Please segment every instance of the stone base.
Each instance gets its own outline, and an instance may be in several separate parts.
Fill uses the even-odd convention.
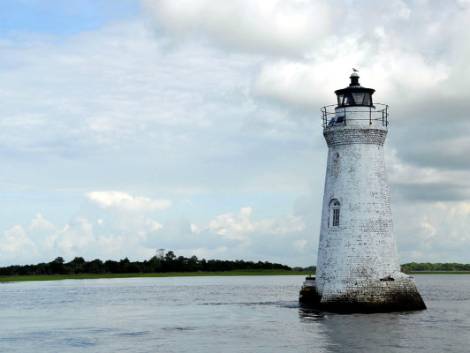
[[[302,287],[299,294],[299,303],[304,306],[309,306],[316,307],[320,302],[321,298],[317,291],[315,287],[311,286],[313,287]]]
[[[357,312],[367,313],[424,310],[426,306],[413,281],[411,278],[403,277],[405,278],[378,280],[366,280],[342,293],[338,293],[333,295],[321,296],[314,287],[306,288],[302,288],[300,294],[299,301],[302,306],[310,307],[332,312],[350,313]]]

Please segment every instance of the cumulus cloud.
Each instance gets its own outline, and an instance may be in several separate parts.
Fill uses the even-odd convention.
[[[262,51],[266,52],[294,54],[301,52],[328,33],[332,25],[333,19],[333,14],[327,2],[320,0],[265,0],[261,1],[243,0],[222,1],[212,0],[186,0],[182,1],[162,0],[143,0],[145,7],[156,19],[159,25],[175,34],[186,36],[203,35],[217,42],[229,47],[238,47],[245,50],[257,52]]]
[[[252,232],[255,228],[254,224],[251,221],[251,217],[252,209],[249,207],[245,207],[240,210],[240,212],[237,216],[231,213],[219,215],[214,219],[209,222],[208,228],[215,233],[228,239],[242,240],[245,239],[246,235]]]
[[[80,217],[75,219],[71,223],[67,224],[61,228],[57,229],[57,231],[46,238],[46,242],[51,250],[59,252],[66,257],[71,257],[75,254],[78,254],[85,251],[87,247],[96,241],[93,224],[88,219]]]
[[[94,191],[87,194],[87,198],[92,202],[103,208],[108,208],[129,211],[144,211],[163,210],[169,208],[171,205],[171,201],[167,200],[159,200],[138,196],[134,196],[124,192],[118,191]]]
[[[184,219],[174,219],[161,222],[145,215],[145,210],[140,210],[137,218],[135,209],[126,209],[124,215],[117,216],[108,215],[110,222],[97,222],[103,219],[92,220],[84,215],[78,215],[64,225],[54,224],[39,213],[31,222],[29,226],[16,225],[7,230],[1,238],[0,254],[3,265],[11,262],[20,263],[27,261],[49,261],[58,256],[62,256],[68,261],[77,256],[82,256],[87,258],[116,259],[127,257],[139,259],[149,258],[155,254],[156,249],[163,248],[174,251],[178,254],[190,256],[215,257],[230,259],[268,260],[298,264],[311,257],[312,253],[307,252],[309,242],[303,239],[308,232],[302,219],[297,216],[289,216],[274,218],[261,218],[253,216],[253,207],[243,207],[237,212],[216,215],[211,220],[195,225]],[[264,248],[259,248],[264,243]]]
[[[362,84],[376,88],[379,95],[389,103],[410,104],[410,100],[420,98],[424,94],[434,90],[448,78],[449,69],[446,63],[429,61],[425,54],[396,47],[392,45],[387,37],[381,38],[380,45],[375,45],[358,35],[347,35],[343,37],[331,37],[331,42],[322,47],[309,57],[302,60],[289,60],[283,59],[267,63],[262,68],[255,82],[255,93],[289,104],[310,107],[316,107],[331,104],[335,98],[333,91],[348,84],[348,76],[352,67],[361,67]],[[402,96],[405,89],[409,94]]]
[[[36,252],[36,248],[34,243],[29,239],[27,234],[24,228],[20,225],[15,225],[9,229],[4,232],[1,238],[0,247],[0,252],[4,255],[11,260],[17,257],[24,260],[27,255],[32,255]]]
[[[242,241],[249,240],[249,236],[253,234],[263,234],[282,235],[291,233],[302,232],[305,228],[303,220],[299,217],[293,216],[289,216],[285,218],[277,219],[253,220],[252,215],[253,209],[250,207],[244,207],[240,209],[239,214],[229,213],[219,215],[213,219],[208,224],[207,229],[229,240],[240,240]]]
[[[40,213],[38,213],[33,219],[29,227],[29,230],[34,231],[42,231],[47,232],[52,230],[52,232],[55,228],[54,224],[52,223],[48,220]]]
[[[38,227],[38,215],[33,219],[28,226],[16,225],[5,231],[0,238],[1,244],[0,248],[1,264],[6,265],[50,261],[59,256],[63,256],[66,260],[70,260],[77,256],[81,256],[90,259],[96,258],[107,259],[118,259],[126,257],[131,257],[140,259],[148,258],[154,254],[155,250],[146,246],[145,241],[148,234],[158,232],[162,226],[146,217],[136,228],[134,223],[129,223],[127,227],[97,227],[94,221],[82,215],[76,217],[65,224],[55,224],[40,215],[40,223]]]

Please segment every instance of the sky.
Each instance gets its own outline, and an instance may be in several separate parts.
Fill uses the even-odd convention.
[[[386,165],[391,188],[395,235],[401,262],[470,262],[470,43],[466,29],[470,26],[470,1],[391,0],[387,1],[319,0],[3,0],[0,5],[0,237],[0,265],[36,263],[61,256],[70,261],[73,257],[140,260],[152,257],[161,247],[179,255],[226,259],[269,260],[295,266],[309,266],[316,262],[327,148],[322,135],[320,107],[336,102],[333,90],[347,86],[352,67],[360,68],[361,84],[376,89],[375,101],[390,104],[390,124],[386,147]]]

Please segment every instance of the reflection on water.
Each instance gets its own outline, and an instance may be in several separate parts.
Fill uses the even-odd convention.
[[[312,320],[319,320],[324,318],[326,314],[324,312],[314,309],[307,308],[303,307],[299,307],[299,316],[302,322],[306,323]]]
[[[273,352],[303,352],[307,353],[326,352],[468,352],[470,323],[470,276],[434,276],[417,276],[417,282],[429,309],[421,312],[406,313],[341,315],[302,309],[297,304],[298,291],[303,280],[301,276],[243,277],[211,277],[115,279],[0,284],[0,352],[169,352],[229,352],[246,353]]]
[[[322,331],[327,339],[327,344],[328,352],[377,352],[380,346],[380,352],[399,352],[401,343],[404,339],[403,328],[400,321],[400,316],[396,314],[371,314],[367,315],[336,315],[328,316],[322,322]],[[410,345],[405,343],[405,345],[409,350]]]

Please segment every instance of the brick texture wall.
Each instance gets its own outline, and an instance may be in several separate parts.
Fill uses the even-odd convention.
[[[323,301],[343,300],[346,294],[353,296],[352,300],[371,300],[379,302],[389,297],[390,293],[401,288],[408,291],[415,286],[400,271],[393,230],[390,196],[384,160],[384,144],[388,129],[380,123],[370,123],[367,118],[368,112],[363,112],[364,119],[347,121],[343,124],[324,128],[324,136],[328,146],[328,156],[325,182],[317,268],[317,289]],[[332,226],[332,200],[338,200],[340,204],[340,219],[339,226]],[[387,282],[379,280],[388,276],[401,280]],[[362,113],[354,113],[360,118]]]

